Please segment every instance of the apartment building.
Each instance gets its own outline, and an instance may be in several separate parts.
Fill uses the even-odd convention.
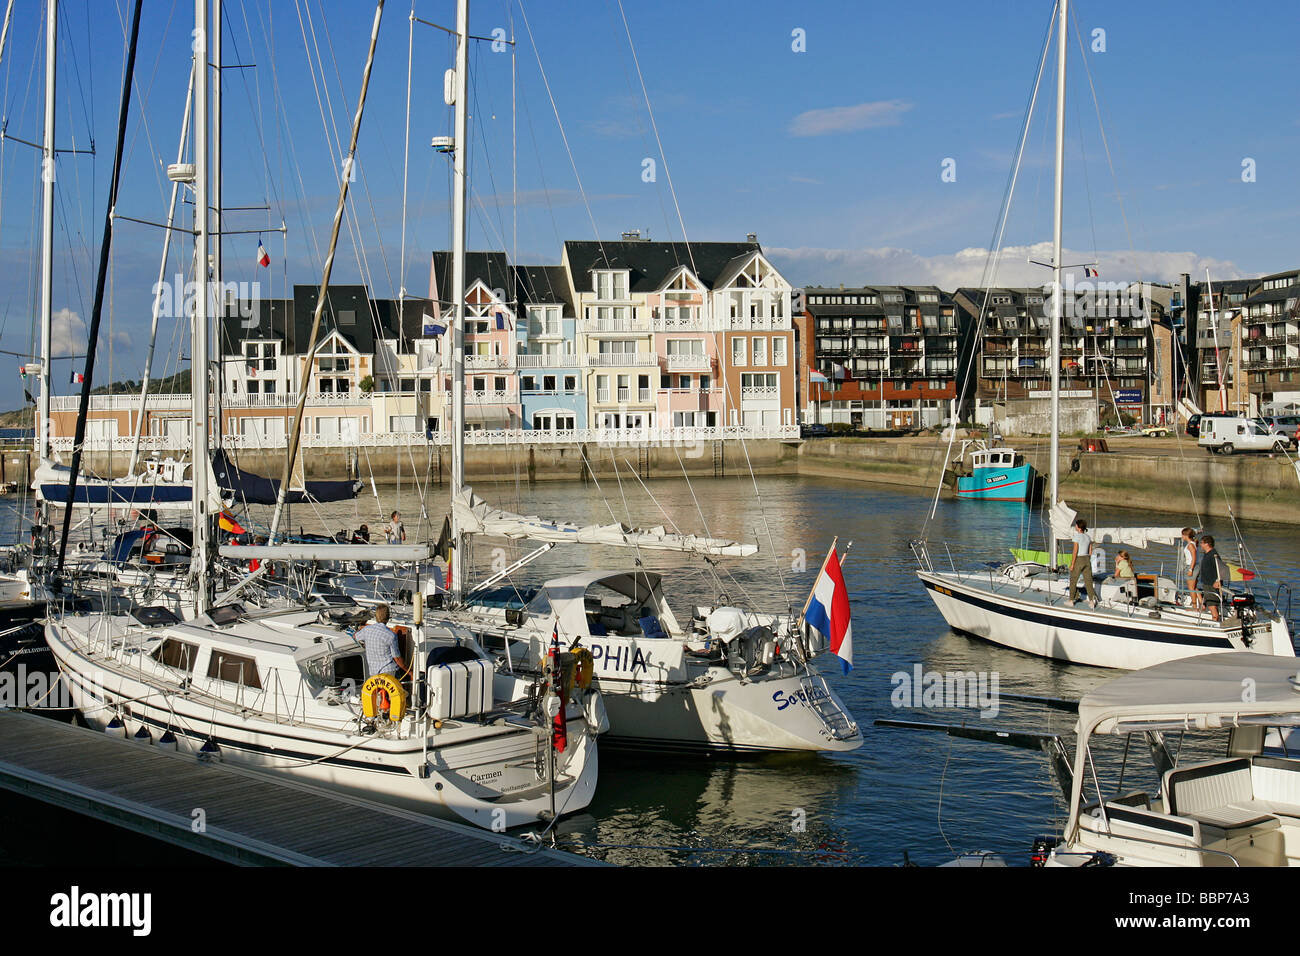
[[[1248,377],[1249,392],[1259,410],[1291,411],[1293,406],[1300,408],[1300,269],[1262,277],[1254,291],[1243,300],[1245,313],[1241,329],[1242,372]]]
[[[829,424],[835,422],[874,428],[911,428],[935,425],[950,414],[951,403],[958,395],[960,325],[957,305],[948,294],[933,286],[842,287],[811,287],[804,290],[805,311],[800,321],[801,372],[800,379],[801,407],[805,421]]]

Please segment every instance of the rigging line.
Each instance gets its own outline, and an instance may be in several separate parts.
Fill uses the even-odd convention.
[[[406,256],[408,181],[410,150],[411,104],[413,57],[413,42],[415,19],[415,0],[412,0],[410,15],[408,22],[408,55],[405,104],[404,152],[403,156],[401,232],[398,273],[399,282],[398,294],[399,304],[404,301],[406,294],[405,278]]]
[[[976,327],[976,339],[967,358],[966,380],[969,385],[976,357],[982,351],[981,342],[996,273],[1021,163],[1054,31],[1057,5],[1054,5],[1052,17],[1049,22],[1037,71],[1023,123],[1015,162],[1009,175],[1003,198],[1000,222],[995,228],[992,247],[985,263],[982,281],[984,292]],[[922,526],[922,539],[926,534],[929,523],[935,516],[942,487],[942,472],[931,508]],[[944,462],[949,461],[956,430],[953,426]],[[881,396],[882,416],[884,409],[884,396],[882,387]],[[1053,354],[1050,361],[1059,361],[1059,355]]]
[[[665,175],[673,201],[686,250],[694,274],[698,275],[692,249],[689,242],[680,207],[655,118],[624,9],[622,0],[616,0],[623,23],[636,71],[641,87],[651,125],[664,167]]]
[[[557,104],[553,93],[535,41],[523,2],[520,0],[519,8],[543,81],[575,178],[582,201],[590,222],[597,245],[603,260],[609,262],[589,201],[582,183],[580,174],[559,113]]]

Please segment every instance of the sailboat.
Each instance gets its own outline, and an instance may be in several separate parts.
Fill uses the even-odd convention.
[[[1057,541],[1068,537],[1076,514],[1059,496],[1061,334],[1064,306],[1062,251],[1067,2],[1059,0],[1051,337],[1051,436],[1048,482],[1050,553],[1048,562],[1018,561],[974,571],[936,570],[924,539],[912,544],[920,567],[916,573],[951,629],[1047,658],[1104,667],[1136,669],[1192,655],[1247,650],[1285,657],[1295,657],[1289,625],[1279,609],[1266,609],[1249,594],[1236,595],[1224,607],[1222,622],[1213,620],[1207,609],[1196,606],[1171,578],[1155,575],[1132,581],[1101,580],[1097,607],[1075,606],[1068,599],[1067,573],[1057,566]],[[1153,545],[1176,546],[1181,539],[1181,527],[1104,527],[1091,529],[1092,541],[1141,548]]]
[[[214,515],[208,508],[208,472],[199,468],[194,477],[192,566],[195,579],[193,621],[183,622],[165,608],[151,605],[79,615],[60,607],[50,616],[45,635],[79,710],[90,725],[113,735],[194,753],[201,759],[222,760],[420,811],[452,816],[495,830],[553,820],[586,807],[594,794],[598,768],[596,739],[604,715],[581,656],[554,649],[547,674],[536,679],[499,672],[470,632],[447,621],[425,621],[423,600],[415,602],[409,623],[397,629],[411,680],[368,672],[364,650],[351,633],[360,616],[346,608],[251,608],[236,600],[239,587],[213,595]],[[209,49],[205,37],[219,37],[222,0],[195,0],[194,184],[197,210],[208,210]],[[231,558],[294,561],[358,559],[432,564],[431,546],[276,544],[232,549]],[[211,295],[195,297],[192,370],[193,456],[200,459],[208,448],[208,348]],[[458,120],[457,154],[463,153],[468,23],[466,0],[460,0],[457,19],[456,105]],[[354,161],[382,14],[382,0],[376,9],[348,155]],[[322,282],[323,303],[348,193],[348,177],[341,177],[337,211]],[[140,8],[137,0],[119,124],[119,156],[125,126]],[[209,239],[208,215],[195,216],[195,255],[205,279]],[[457,256],[464,255],[463,181],[460,177]],[[280,483],[272,540],[289,486]],[[220,70],[219,41],[213,42],[212,63]]]

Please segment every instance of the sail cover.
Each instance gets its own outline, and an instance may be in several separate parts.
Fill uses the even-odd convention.
[[[236,501],[242,503],[272,505],[276,504],[281,481],[242,471],[229,461],[224,451],[218,450],[213,453],[213,471],[224,496],[231,496]],[[304,482],[304,489],[291,489],[286,493],[285,500],[288,505],[314,502],[332,502],[355,499],[363,484],[358,480],[326,481],[312,480]]]
[[[1176,545],[1181,539],[1181,527],[1134,526],[1130,527],[1091,527],[1087,530],[1094,542],[1115,544],[1138,548],[1146,548],[1152,545]],[[1078,513],[1059,500],[1053,506],[1050,513],[1051,526],[1056,540],[1071,538],[1073,531],[1073,523]]]
[[[687,552],[717,556],[745,557],[757,553],[757,546],[721,539],[669,532],[662,526],[641,529],[619,524],[581,526],[571,523],[515,514],[491,506],[467,488],[452,500],[453,514],[461,532],[557,543],[595,544],[656,550]]]

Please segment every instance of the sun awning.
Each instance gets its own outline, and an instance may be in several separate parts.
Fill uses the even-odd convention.
[[[716,556],[747,557],[757,552],[758,546],[722,539],[669,532],[663,527],[633,528],[620,524],[578,526],[572,523],[516,514],[493,507],[467,488],[452,500],[453,514],[461,531],[467,534],[479,534],[557,543],[576,543],[695,553]]]
[[[219,553],[222,557],[241,560],[251,560],[391,561],[410,562],[433,560],[434,549],[432,544],[388,545],[313,543],[288,543],[277,545],[224,545],[219,548]]]
[[[1146,548],[1154,544],[1176,545],[1181,539],[1182,527],[1134,526],[1130,527],[1089,527],[1088,532],[1094,542],[1124,545],[1137,548]],[[1073,532],[1073,523],[1078,513],[1063,502],[1056,502],[1051,509],[1050,521],[1054,537],[1058,540],[1071,538]]]

